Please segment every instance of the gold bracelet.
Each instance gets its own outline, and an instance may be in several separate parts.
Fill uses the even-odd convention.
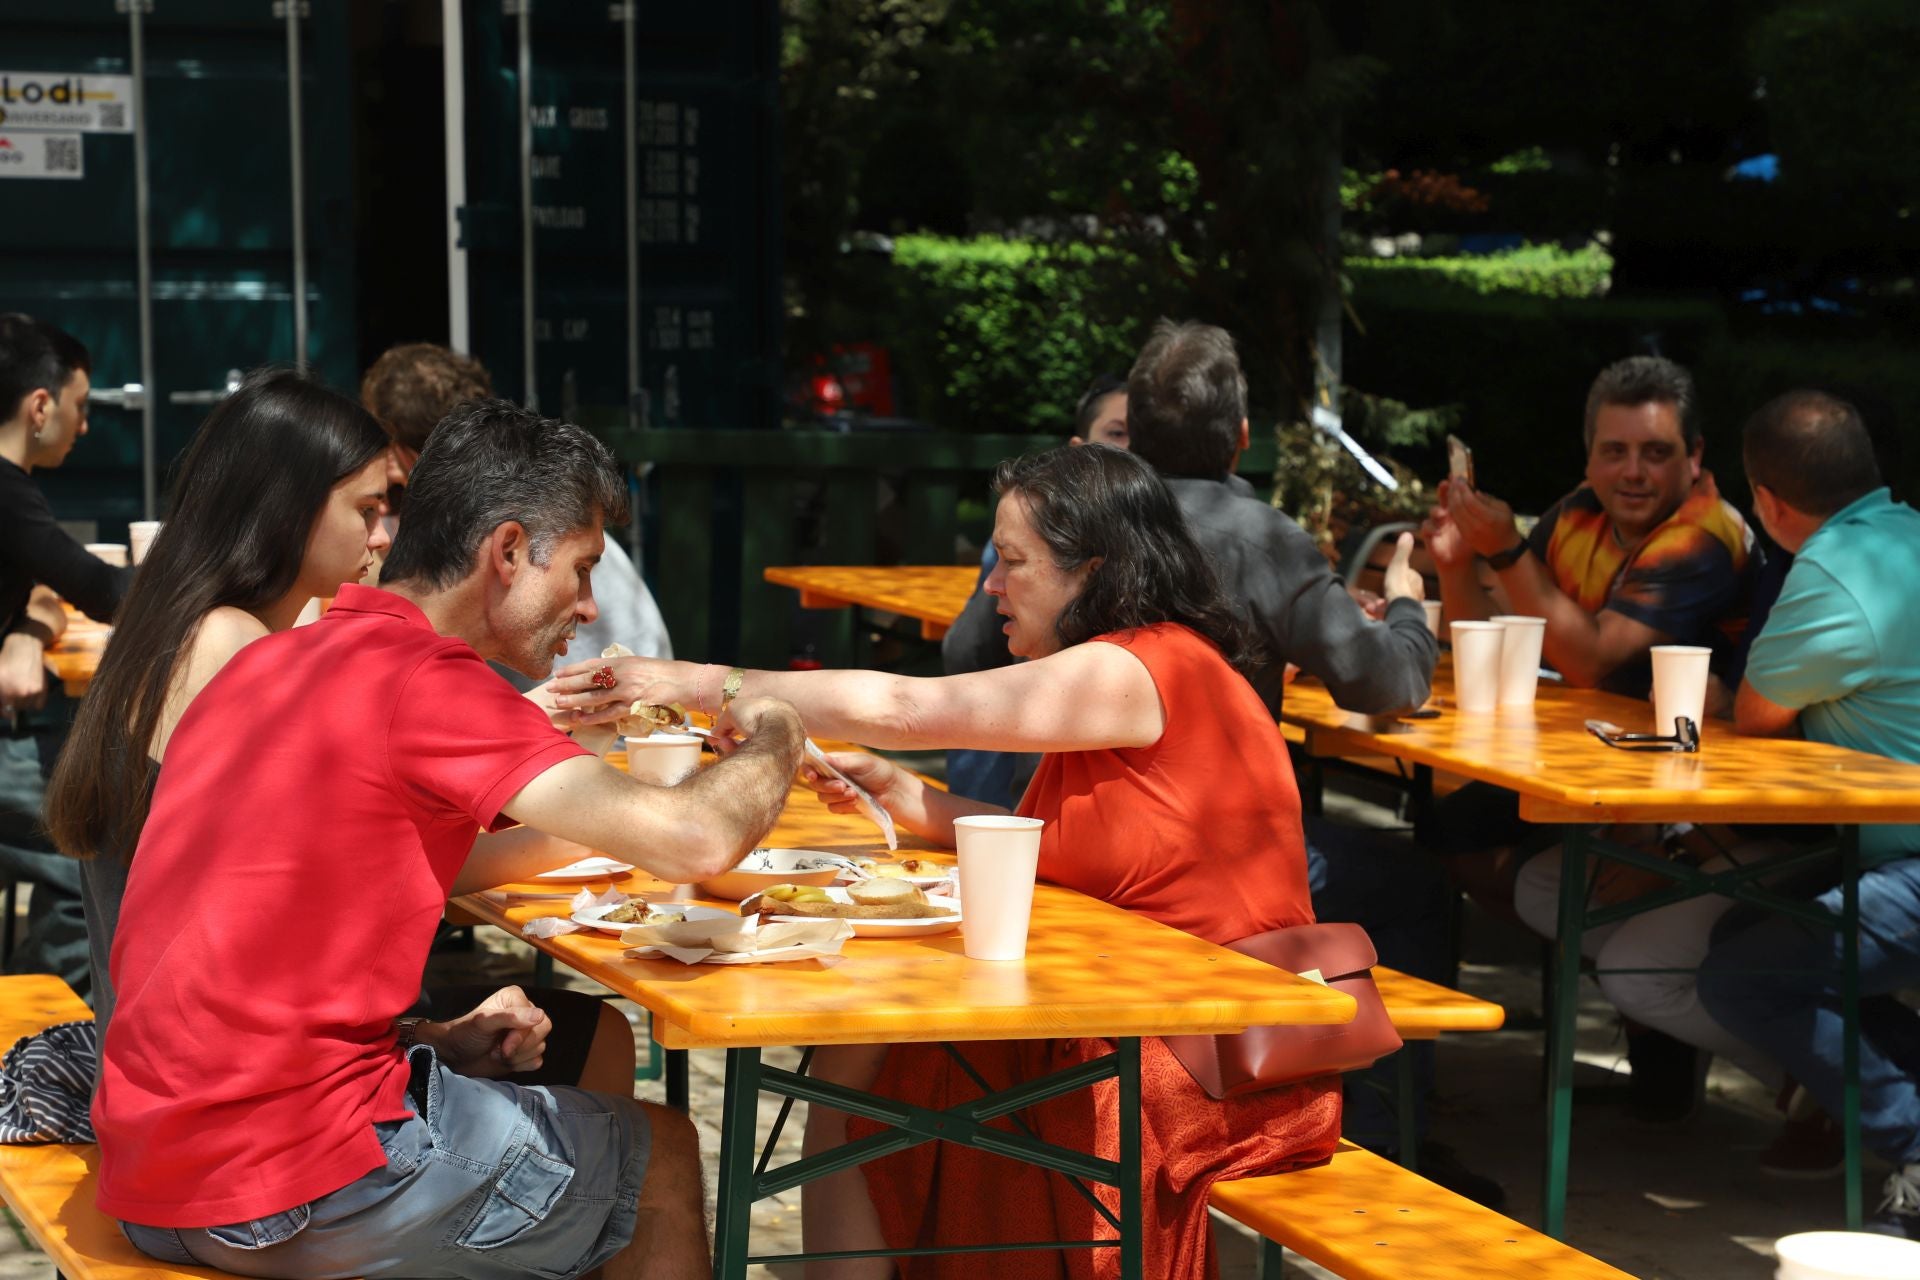
[[[721,691],[720,713],[724,714],[729,703],[740,694],[744,680],[744,669],[735,667],[730,670],[723,683]]]

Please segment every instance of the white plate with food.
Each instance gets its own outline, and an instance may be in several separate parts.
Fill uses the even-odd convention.
[[[564,882],[606,880],[622,878],[636,869],[634,865],[603,856],[594,855],[532,877],[529,882]]]
[[[963,922],[958,898],[926,894],[900,880],[870,880],[846,887],[777,886],[742,902],[741,915],[760,914],[766,921],[785,923],[834,918],[847,919],[857,937],[917,937],[951,932]]]
[[[852,867],[852,861],[840,855],[815,850],[761,847],[753,850],[729,871],[700,882],[696,886],[701,896],[739,901],[777,884],[825,886]]]
[[[838,884],[848,885],[871,879],[893,878],[902,880],[924,891],[948,884],[957,877],[957,867],[927,859],[907,858],[902,860],[859,859],[834,882]]]
[[[598,905],[575,911],[570,918],[576,925],[618,935],[637,926],[702,920],[735,918],[735,913],[718,908],[676,904],[649,904],[643,900],[636,899],[623,903]]]

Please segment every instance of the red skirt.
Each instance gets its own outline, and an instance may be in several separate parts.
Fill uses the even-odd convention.
[[[1285,1172],[1327,1161],[1339,1137],[1342,1092],[1335,1075],[1222,1101],[1209,1098],[1157,1037],[1141,1042],[1143,1208],[1145,1213],[1145,1275],[1161,1280],[1212,1280],[1218,1271],[1206,1206],[1212,1182]],[[1053,1240],[1115,1239],[1117,1234],[1062,1175],[972,1148],[933,1141],[862,1166],[889,1248]],[[1105,1280],[1120,1274],[1117,1248],[898,1259],[903,1280],[968,1280],[990,1272],[998,1280]],[[1026,1125],[1045,1142],[1118,1159],[1118,1082],[1110,1079],[1019,1112]],[[920,1106],[946,1109],[978,1098],[982,1092],[939,1045],[900,1045],[891,1049],[871,1092]],[[954,1046],[995,1091],[1112,1053],[1111,1040],[1077,1040],[972,1042]],[[852,1117],[848,1135],[855,1140],[883,1130],[882,1125]],[[1102,1203],[1118,1216],[1118,1189],[1092,1186]]]

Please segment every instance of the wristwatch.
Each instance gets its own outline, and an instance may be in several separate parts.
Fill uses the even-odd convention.
[[[1486,557],[1486,563],[1496,571],[1503,571],[1511,567],[1525,555],[1529,548],[1526,538],[1521,538],[1511,547],[1494,555]]]
[[[429,1020],[423,1017],[402,1017],[395,1020],[396,1033],[396,1047],[404,1054],[420,1043],[418,1032],[419,1025]]]
[[[724,713],[730,702],[740,694],[744,680],[744,669],[735,666],[729,672],[722,685],[720,699],[720,712]]]

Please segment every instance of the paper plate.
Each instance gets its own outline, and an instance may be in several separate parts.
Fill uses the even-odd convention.
[[[570,917],[573,922],[584,927],[618,935],[635,926],[634,922],[609,922],[602,918],[621,904],[605,904],[575,911]],[[736,918],[735,913],[718,908],[673,904],[665,904],[662,909],[684,912],[687,921],[723,918]]]
[[[633,865],[602,856],[592,856],[530,878],[530,882],[570,882],[617,879],[623,877],[635,869]]]
[[[888,938],[902,938],[926,936],[950,932],[958,928],[962,921],[960,913],[961,904],[958,899],[941,895],[927,895],[930,905],[951,909],[955,914],[949,916],[911,919],[850,919],[855,937]],[[781,922],[815,921],[819,917],[773,916],[773,920]],[[844,889],[832,888],[826,891],[838,901],[851,902]]]

